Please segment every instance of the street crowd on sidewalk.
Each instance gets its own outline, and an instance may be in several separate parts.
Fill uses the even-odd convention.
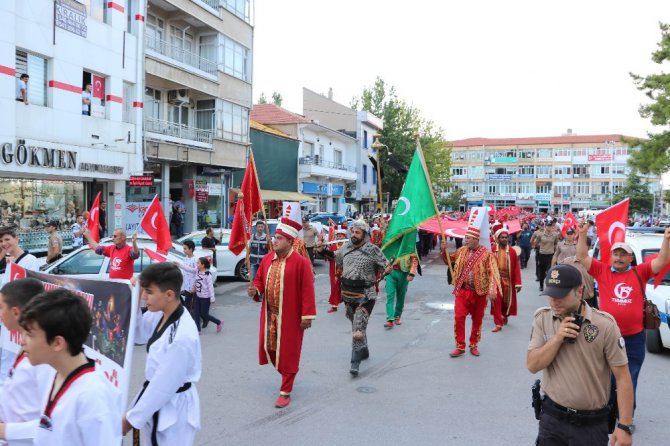
[[[455,297],[454,316],[455,349],[448,354],[453,358],[481,355],[483,317],[489,306],[496,336],[503,336],[510,319],[518,314],[517,297],[522,288],[521,270],[529,267],[533,250],[538,292],[548,297],[548,306],[535,311],[526,364],[531,373],[543,371],[537,413],[539,421],[538,445],[606,443],[610,435],[619,446],[632,444],[635,397],[645,346],[642,312],[630,312],[630,308],[643,305],[644,285],[664,268],[670,258],[670,228],[664,232],[659,255],[650,262],[634,265],[632,246],[622,241],[611,244],[611,266],[588,255],[597,235],[592,223],[569,216],[520,213],[512,216],[477,207],[467,215],[452,212],[435,217],[444,220],[463,220],[467,227],[458,244],[423,227],[405,235],[411,248],[394,257],[387,255],[389,218],[381,215],[337,225],[331,221],[325,233],[317,231],[299,214],[285,213],[271,238],[261,220],[255,226],[248,247],[251,268],[248,296],[260,305],[258,363],[272,365],[282,377],[274,407],[287,408],[299,369],[304,333],[315,323],[317,293],[315,289],[314,260],[318,257],[329,263],[328,314],[337,314],[342,303],[351,327],[349,372],[354,378],[361,373],[361,364],[375,352],[366,332],[383,282],[386,298],[384,328],[389,330],[401,328],[403,309],[413,281],[421,276],[421,259],[436,246],[448,270]],[[13,362],[0,393],[0,438],[15,444],[66,444],[71,435],[104,436],[99,444],[116,444],[132,430],[149,444],[192,445],[200,425],[200,403],[195,385],[201,377],[202,357],[199,335],[210,321],[220,333],[224,322],[209,313],[215,294],[209,257],[194,258],[195,244],[189,240],[183,244],[185,261],[156,263],[144,268],[137,281],[147,310],[137,313],[136,342],[147,345],[146,381],[126,412],[116,411],[118,400],[90,371],[96,369],[80,348],[92,324],[88,308],[75,302],[81,299],[64,289],[45,292],[34,278],[9,281],[0,291],[0,318],[8,329],[23,330],[22,350],[13,358],[3,356],[2,363]],[[73,237],[86,241],[97,254],[117,258],[116,278],[132,279],[132,264],[139,255],[135,233],[129,246],[123,229],[114,230],[114,244],[104,247],[93,240],[82,218],[72,227]],[[20,249],[15,233],[0,230],[1,270],[13,262],[35,271],[34,258]],[[216,255],[216,246],[220,243],[211,227],[201,245]],[[623,306],[614,289],[624,283],[630,298]],[[50,259],[60,254],[61,240],[50,241]],[[82,421],[73,415],[83,411],[91,416]],[[469,338],[465,329],[468,316],[472,319]],[[598,282],[599,298],[595,298],[593,280]]]

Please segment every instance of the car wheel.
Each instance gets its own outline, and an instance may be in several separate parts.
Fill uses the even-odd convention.
[[[240,279],[244,281],[249,281],[249,273],[245,260],[241,260],[237,265],[235,271],[235,276]]]
[[[659,328],[654,330],[646,330],[646,347],[648,352],[653,353],[660,353],[663,351],[663,347]]]

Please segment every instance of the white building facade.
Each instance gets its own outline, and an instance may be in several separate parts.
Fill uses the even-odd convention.
[[[107,227],[121,226],[121,209],[126,199],[126,182],[131,175],[141,175],[143,171],[142,116],[143,79],[140,59],[143,44],[132,27],[144,13],[138,1],[130,11],[123,0],[115,2],[91,0],[8,0],[0,3],[0,102],[1,115],[0,126],[0,212],[3,226],[12,226],[18,229],[24,249],[36,252],[46,250],[45,222],[52,220],[60,222],[65,244],[70,242],[69,228],[78,214],[88,209],[98,191],[107,203]],[[28,74],[27,103],[19,100],[22,74]],[[83,91],[91,83],[90,105],[83,104]]]

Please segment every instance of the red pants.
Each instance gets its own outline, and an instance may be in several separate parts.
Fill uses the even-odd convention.
[[[290,395],[292,390],[297,373],[278,372],[282,375],[282,381],[280,389],[280,395]],[[275,364],[276,359],[276,352],[270,351],[269,353],[272,364]]]
[[[335,273],[336,266],[334,261],[329,261],[330,282],[331,290],[329,301],[330,306],[338,306],[342,302],[341,297],[341,291],[339,279],[336,278]]]
[[[507,317],[503,315],[503,304],[504,306],[503,300],[501,296],[497,296],[492,305],[491,313],[492,313],[495,325],[501,328],[505,324],[505,320]]]
[[[474,290],[461,289],[456,296],[455,303],[455,316],[454,331],[457,349],[465,351],[465,323],[467,315],[471,315],[472,323],[469,348],[477,347],[481,337],[481,327],[487,303],[487,297],[478,295]]]

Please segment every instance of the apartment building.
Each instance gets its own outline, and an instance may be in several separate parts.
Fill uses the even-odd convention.
[[[147,203],[158,192],[166,208],[171,198],[176,201],[181,195],[186,207],[185,232],[209,225],[218,226],[227,216],[229,208],[227,200],[231,169],[244,168],[249,140],[249,113],[252,105],[253,5],[252,0],[148,0],[148,9],[141,20],[135,22],[143,38],[145,78],[143,108],[145,155],[145,172],[155,178],[155,186],[128,187],[129,202]],[[126,0],[135,7],[137,0]]]
[[[345,202],[351,204],[354,210],[362,212],[374,212],[377,207],[378,194],[377,173],[370,161],[370,157],[376,157],[376,151],[371,147],[374,141],[374,135],[383,130],[383,120],[367,111],[356,111],[333,100],[333,93],[331,88],[326,96],[303,87],[303,115],[309,119],[313,119],[327,126],[356,137],[357,141],[357,149],[354,156],[357,175],[356,182],[349,185],[345,192]]]
[[[286,182],[298,181],[298,192],[313,197],[312,201],[302,202],[304,209],[320,212],[336,212],[343,213],[347,211],[346,194],[347,189],[356,182],[357,176],[356,161],[357,145],[356,138],[345,133],[323,125],[317,120],[310,119],[272,104],[255,104],[251,114],[253,120],[282,132],[299,140],[298,155],[298,178],[286,178]]]
[[[45,223],[52,220],[59,221],[65,245],[72,243],[69,228],[79,214],[88,208],[98,191],[108,204],[107,227],[121,226],[120,208],[126,199],[126,183],[131,175],[141,175],[144,170],[141,133],[143,84],[140,60],[142,41],[132,29],[137,21],[124,1],[80,0],[6,0],[0,3],[0,105],[0,213],[2,225],[15,227],[19,232],[22,246],[32,252],[46,251]]]
[[[460,208],[492,204],[499,208],[515,205],[525,209],[542,212],[578,211],[584,209],[604,209],[612,203],[613,196],[623,187],[630,169],[627,163],[633,148],[629,148],[620,135],[576,135],[570,134],[556,137],[512,138],[495,139],[475,138],[452,141],[451,170],[453,185],[464,192],[465,199]],[[648,183],[650,192],[659,196],[660,178],[652,176],[642,176],[642,180]]]

